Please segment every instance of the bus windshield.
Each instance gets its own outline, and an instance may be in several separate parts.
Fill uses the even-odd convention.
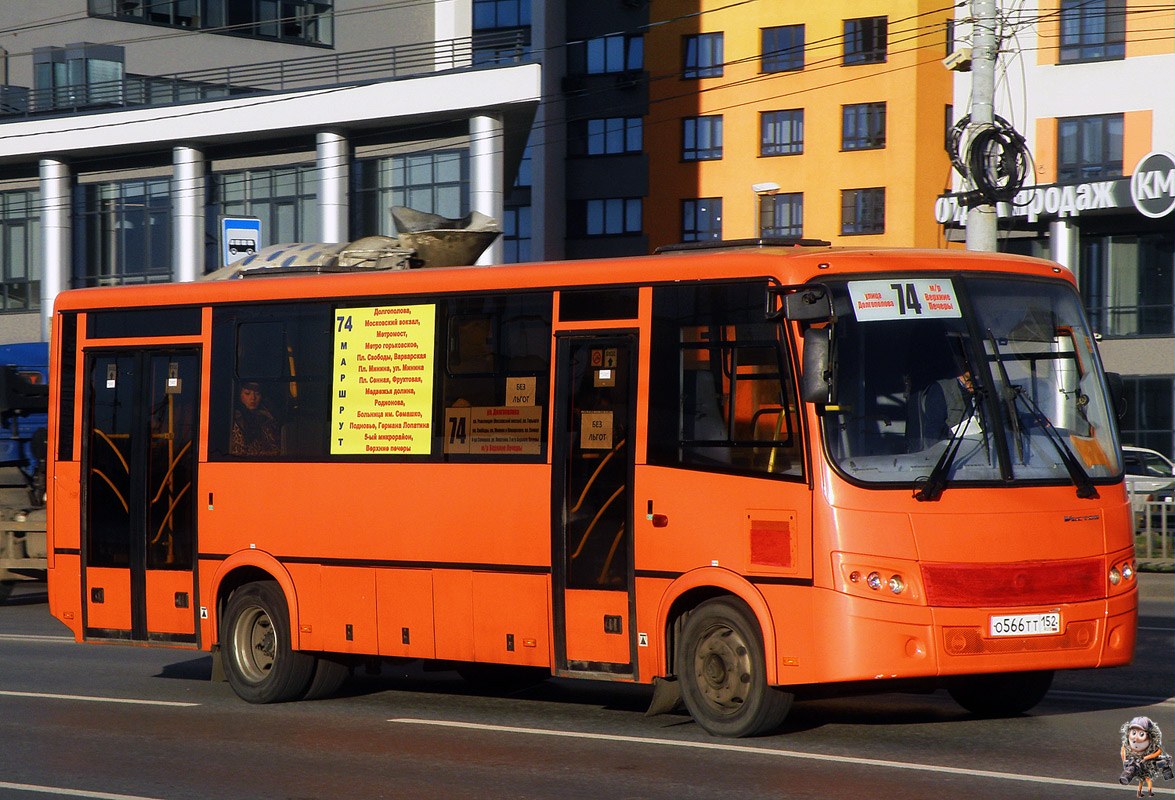
[[[831,284],[836,312],[835,333],[838,401],[825,407],[824,435],[827,452],[844,474],[863,483],[883,483],[1030,481],[1070,481],[1089,497],[1092,480],[1115,477],[1120,471],[1117,436],[1103,388],[1104,382],[1076,292],[1067,283],[956,275],[942,278],[855,280]]]

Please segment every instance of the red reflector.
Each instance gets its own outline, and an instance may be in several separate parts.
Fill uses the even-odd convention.
[[[923,564],[921,570],[927,601],[932,606],[956,607],[1011,606],[1038,605],[1088,601],[1105,597],[1104,565],[1101,559],[1076,559],[1050,562],[1021,562],[1001,564]]]
[[[788,521],[777,521],[754,520],[750,526],[751,563],[758,565],[781,567],[792,567],[793,562],[791,526]]]

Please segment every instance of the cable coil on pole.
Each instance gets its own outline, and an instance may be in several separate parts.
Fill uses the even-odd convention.
[[[980,127],[964,142],[964,135],[970,125],[970,114],[962,118],[951,128],[948,138],[950,159],[953,167],[965,179],[970,181],[976,189],[965,197],[969,206],[986,203],[1009,202],[1023,186],[1029,170],[1029,155],[1025,139],[1002,117],[994,116],[991,124]]]

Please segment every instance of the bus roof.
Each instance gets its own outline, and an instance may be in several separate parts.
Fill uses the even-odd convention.
[[[57,295],[55,312],[163,305],[196,305],[248,302],[497,290],[551,289],[590,286],[610,286],[745,277],[770,277],[789,285],[832,276],[884,272],[1011,272],[1025,276],[1059,278],[1074,282],[1071,271],[1054,262],[1023,256],[970,251],[768,246],[762,247],[673,252],[660,255],[593,260],[525,263],[482,267],[451,267],[386,271],[358,274],[278,276],[208,282],[144,284],[69,290]]]

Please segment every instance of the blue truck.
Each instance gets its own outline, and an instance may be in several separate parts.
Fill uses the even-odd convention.
[[[0,604],[7,599],[18,580],[44,579],[46,567],[45,460],[47,441],[48,377],[48,345],[42,342],[0,345]]]

